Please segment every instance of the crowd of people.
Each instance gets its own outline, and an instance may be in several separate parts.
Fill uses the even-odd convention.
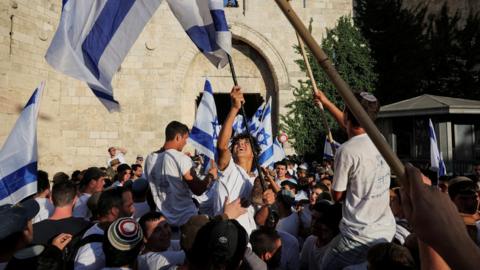
[[[231,93],[232,105],[220,132],[217,144],[218,159],[206,163],[200,156],[191,156],[182,152],[189,135],[188,126],[176,121],[170,122],[165,129],[165,142],[160,149],[151,153],[144,159],[140,156],[129,166],[125,157],[126,149],[110,146],[107,164],[67,174],[59,171],[50,179],[46,172],[38,171],[38,193],[18,204],[0,206],[0,269],[199,269],[286,269],[480,269],[480,223],[479,204],[480,164],[475,164],[473,177],[460,176],[442,179],[436,185],[418,169],[407,163],[405,179],[392,178],[389,167],[355,117],[348,109],[340,110],[320,91],[314,98],[329,111],[350,138],[337,149],[334,160],[307,163],[294,155],[276,163],[272,168],[256,169],[254,152],[258,148],[254,139],[247,134],[232,136],[232,125],[244,101],[240,87],[234,87]],[[355,96],[373,121],[380,105],[373,95],[363,92]]]

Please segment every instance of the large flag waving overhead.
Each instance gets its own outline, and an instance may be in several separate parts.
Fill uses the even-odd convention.
[[[271,111],[271,99],[269,99],[264,108],[262,117],[260,119],[260,123],[257,131],[251,130],[253,136],[255,136],[260,147],[260,151],[258,159],[259,162],[262,167],[266,167],[270,165],[275,161],[273,160],[274,156],[273,136],[272,132]]]
[[[438,170],[438,176],[442,176],[446,175],[446,168],[442,157],[440,152],[439,152],[435,131],[431,119],[429,119],[429,131],[430,145],[430,149],[431,167],[437,170]]]
[[[216,160],[215,157],[217,153],[216,146],[220,129],[217,116],[217,112],[212,89],[210,82],[207,79],[205,82],[203,94],[202,98],[197,110],[196,118],[189,137],[189,142],[196,148],[197,152],[209,158],[205,160],[205,165],[208,165],[209,160]]]
[[[54,37],[46,55],[47,62],[55,69],[72,77],[86,82],[93,92],[107,108],[110,111],[119,110],[119,103],[113,98],[112,78],[119,68],[125,57],[144,27],[163,0],[64,0],[60,22]]]
[[[203,54],[218,68],[224,67],[228,62],[227,54],[231,54],[231,34],[228,27],[223,8],[224,6],[223,0],[168,0],[169,5],[173,13],[183,27],[187,34]]]
[[[30,98],[24,108],[0,151],[0,206],[8,203],[15,204],[28,196],[37,192],[37,120],[40,98],[42,95],[44,85],[43,81]]]

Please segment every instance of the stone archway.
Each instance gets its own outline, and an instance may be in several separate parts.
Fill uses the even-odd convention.
[[[273,111],[272,118],[274,131],[277,131],[279,109],[286,104],[288,98],[283,98],[282,92],[288,91],[289,93],[285,96],[290,96],[290,85],[289,78],[285,63],[273,46],[266,38],[256,31],[245,25],[238,23],[233,23],[230,25],[233,36],[232,47],[232,55],[234,62],[239,83],[244,88],[244,92],[248,94],[258,93],[266,100],[271,96]],[[181,93],[181,99],[182,121],[188,124],[192,124],[195,116],[195,102],[202,90],[205,78],[209,78],[215,93],[228,93],[233,85],[230,70],[228,66],[222,69],[216,69],[195,47],[183,54],[182,58],[179,60],[173,80],[178,92]]]

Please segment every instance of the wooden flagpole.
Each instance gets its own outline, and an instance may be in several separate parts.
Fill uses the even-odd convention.
[[[307,71],[307,73],[309,77],[312,84],[313,95],[319,91],[309,62],[303,42],[301,38],[297,32],[296,33],[296,34],[298,42],[301,52]],[[327,139],[331,146],[331,148],[334,155],[336,151],[335,145],[331,131],[327,120],[324,108],[322,103],[316,103],[320,110],[323,124],[327,132]]]
[[[394,172],[400,179],[404,179],[405,173],[405,167],[393,151],[387,142],[354,95],[347,83],[343,80],[330,61],[327,56],[312,36],[298,16],[291,7],[287,0],[275,0],[275,1],[297,32],[310,49],[320,65],[323,69],[340,94],[351,111],[365,130],[377,148]]]

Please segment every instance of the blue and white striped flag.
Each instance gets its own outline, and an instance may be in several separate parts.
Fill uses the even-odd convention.
[[[234,136],[240,134],[245,133],[246,131],[246,129],[244,119],[242,115],[240,114],[235,117],[233,125],[232,124],[233,132]]]
[[[47,52],[46,57],[47,62],[55,69],[79,80],[85,81],[94,93],[109,111],[119,110],[119,103],[113,98],[112,78],[119,68],[125,57],[143,29],[145,25],[150,19],[162,1],[160,0],[64,0],[61,18],[58,28]]]
[[[250,130],[256,138],[261,150],[260,151],[258,159],[261,166],[266,167],[273,163],[274,154],[273,137],[271,117],[271,99],[269,99],[264,108],[262,117],[260,119],[260,123],[258,128],[254,134],[254,130]]]
[[[189,141],[196,149],[199,154],[203,154],[206,158],[204,162],[205,167],[207,167],[210,160],[216,160],[217,151],[216,146],[220,129],[217,116],[217,112],[212,89],[210,82],[207,79],[205,82],[203,95],[197,110],[196,118],[189,137]]]
[[[333,152],[332,147],[331,142],[330,144],[327,137],[325,138],[324,147],[324,151],[323,158],[326,159],[333,159],[334,157],[334,150]],[[333,139],[333,143],[336,150],[337,149],[340,147],[340,144],[334,140]]]
[[[256,135],[260,129],[261,123],[264,116],[265,107],[267,106],[265,102],[258,107],[255,113],[252,118],[248,121],[248,124],[249,130],[252,136],[256,137]]]
[[[187,34],[203,54],[218,68],[224,67],[228,62],[227,54],[231,54],[231,34],[228,27],[224,11],[224,4],[223,0],[168,0],[169,5],[173,13],[183,27]]]
[[[441,155],[441,152],[439,152],[438,145],[434,128],[431,119],[429,119],[429,132],[430,146],[430,150],[431,168],[436,169],[438,172],[438,176],[442,176],[446,175],[446,168],[443,159]]]
[[[284,150],[282,144],[279,142],[277,137],[276,136],[273,144],[274,148],[273,147],[274,152],[274,156],[272,162],[274,163],[282,160],[285,159],[286,155]]]
[[[31,195],[37,192],[37,119],[39,108],[40,99],[42,95],[45,83],[43,81],[30,98],[24,108],[0,151],[0,205],[17,203],[26,197]]]

